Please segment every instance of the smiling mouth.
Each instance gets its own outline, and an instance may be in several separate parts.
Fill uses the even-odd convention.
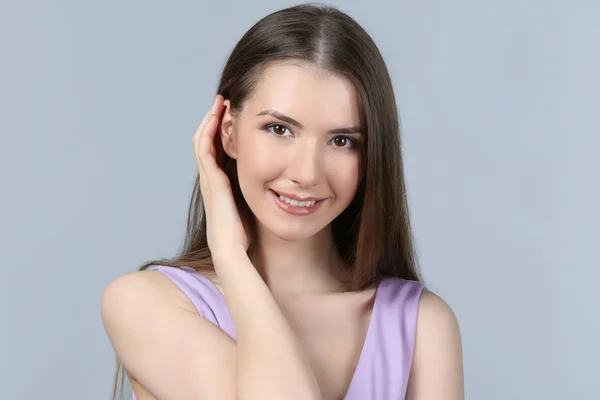
[[[305,207],[309,208],[323,201],[325,199],[313,200],[303,200],[303,201],[290,198],[280,194],[277,192],[271,189],[269,189],[274,195],[278,197],[279,200],[293,207]]]

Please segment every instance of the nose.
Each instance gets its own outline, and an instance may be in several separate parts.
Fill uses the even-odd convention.
[[[301,186],[307,188],[316,185],[323,175],[323,149],[318,147],[316,141],[306,140],[294,146],[294,151],[290,159],[287,170],[288,179]]]

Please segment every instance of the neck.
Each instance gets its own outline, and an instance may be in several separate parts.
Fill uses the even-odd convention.
[[[330,225],[307,240],[291,242],[283,239],[264,229],[259,228],[257,245],[254,252],[249,256],[252,262],[273,294],[286,296],[313,293],[324,293],[339,292],[341,287],[339,278],[342,270],[342,262],[336,249],[333,239]]]

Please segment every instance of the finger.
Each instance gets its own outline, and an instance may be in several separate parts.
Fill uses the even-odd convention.
[[[199,137],[202,136],[202,132],[205,130],[206,124],[211,114],[216,113],[220,107],[222,107],[224,100],[223,96],[219,94],[215,98],[210,110],[206,113],[199,126],[193,138],[194,150],[195,155],[198,162],[198,145]]]
[[[201,135],[201,134],[204,129],[209,117],[212,112],[213,114],[214,103],[210,110],[206,113],[198,127],[196,132],[195,135]]]
[[[211,113],[217,113],[223,104],[224,100],[224,98],[222,95],[218,94],[215,98],[211,107],[202,120],[196,132],[197,135],[201,134]]]
[[[216,115],[211,113],[208,118],[204,128],[198,139],[198,158],[202,168],[207,172],[217,166],[216,165],[216,161],[212,149],[217,128],[218,122]]]
[[[200,178],[201,189],[210,185],[210,175],[217,172],[218,166],[214,155],[215,151],[211,151],[214,146],[214,140],[218,125],[219,118],[217,118],[222,110],[224,99],[222,95],[217,95],[211,108],[204,118],[200,126],[193,139],[195,156],[197,161]],[[207,148],[207,142],[209,146],[207,150]]]
[[[217,129],[218,131],[220,116],[223,110],[224,98],[221,94],[217,95],[213,104],[199,133],[200,149],[203,149],[212,153],[214,158],[215,151],[210,151],[214,146],[215,135],[218,134]],[[210,142],[210,146],[202,145],[205,141],[204,136],[211,136],[205,140]],[[216,125],[208,127],[209,122],[214,118]]]

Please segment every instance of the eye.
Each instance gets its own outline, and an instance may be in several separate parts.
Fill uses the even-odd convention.
[[[356,146],[356,142],[351,138],[347,136],[337,136],[332,139],[332,141],[335,147],[344,148],[355,148]]]
[[[271,124],[266,127],[267,130],[276,136],[284,136],[286,132],[286,130],[291,133],[289,128],[287,126],[279,124]]]

